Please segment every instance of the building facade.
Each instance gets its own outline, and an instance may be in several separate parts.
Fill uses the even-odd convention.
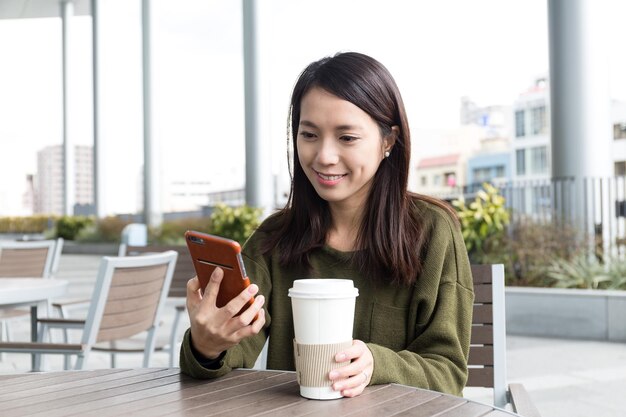
[[[61,145],[47,147],[37,152],[37,172],[34,182],[34,196],[33,200],[34,208],[33,212],[39,214],[64,215],[63,155],[63,149]],[[74,169],[75,201],[74,214],[91,214],[93,210],[94,191],[93,182],[93,147],[86,145],[76,145],[74,151]]]

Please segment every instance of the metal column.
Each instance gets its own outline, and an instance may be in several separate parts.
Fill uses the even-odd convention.
[[[142,0],[142,40],[143,62],[143,112],[144,144],[144,222],[151,227],[159,226],[162,222],[161,202],[160,193],[160,181],[159,146],[152,136],[151,121],[151,35],[150,0]]]
[[[94,199],[93,203],[96,217],[99,218],[104,217],[103,180],[103,171],[104,166],[103,161],[102,149],[100,141],[100,126],[99,67],[99,19],[98,0],[91,0],[92,32],[92,61],[93,89],[93,193]]]
[[[74,215],[75,190],[74,148],[69,133],[69,103],[70,101],[68,84],[69,60],[69,49],[68,44],[70,33],[70,22],[74,10],[74,6],[71,0],[65,0],[60,2],[62,25],[62,97],[63,103],[62,107],[63,129],[63,180],[64,186],[63,213],[66,215]]]
[[[246,203],[251,206],[264,208],[264,215],[268,215],[273,208],[274,196],[271,160],[271,142],[268,135],[264,133],[262,120],[259,116],[263,97],[260,79],[260,73],[261,69],[259,53],[260,47],[258,5],[257,0],[243,0],[243,35],[245,98],[246,174]]]

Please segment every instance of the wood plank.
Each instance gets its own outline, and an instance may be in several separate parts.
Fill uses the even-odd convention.
[[[37,388],[42,387],[49,386],[92,378],[96,375],[101,378],[108,374],[120,372],[128,372],[128,370],[118,369],[105,369],[107,370],[92,371],[70,372],[46,372],[33,374],[29,373],[16,375],[16,378],[9,381],[0,383],[0,401],[6,400],[11,393],[22,391],[28,393]]]
[[[483,368],[468,368],[468,380],[465,386],[472,387],[482,387],[493,388],[494,380],[493,367],[485,367]]]
[[[415,417],[416,415],[423,416],[445,416],[445,413],[461,405],[465,400],[459,397],[455,397],[450,395],[441,395],[431,400],[415,406],[395,415],[399,417]]]
[[[471,333],[471,344],[476,345],[482,345],[486,344],[493,345],[493,325],[473,325]]]
[[[349,413],[344,415],[357,415],[360,417],[376,417],[394,415],[398,413],[417,406],[431,400],[440,394],[430,391],[416,391],[405,386],[402,386],[402,395],[392,398],[386,399],[366,409],[360,409],[353,413]]]
[[[470,346],[470,349],[468,363],[470,365],[489,365],[493,366],[494,359],[493,352],[493,346]]]
[[[218,379],[210,380],[205,380],[195,379],[182,375],[181,383],[168,385],[169,388],[174,388],[170,391],[164,389],[156,395],[144,396],[143,398],[139,398],[133,393],[119,397],[126,401],[118,404],[110,404],[103,408],[99,408],[87,413],[84,413],[83,417],[99,417],[118,416],[128,414],[138,414],[142,412],[149,414],[156,410],[160,409],[161,406],[201,395],[205,395],[210,391],[214,391],[213,387],[219,386],[220,391],[233,387],[245,385],[254,386],[264,379],[279,375],[279,372],[271,371],[260,372],[236,370]]]
[[[474,285],[474,294],[475,296],[474,303],[492,303],[493,299],[493,288],[492,284],[480,284],[478,285]]]
[[[259,414],[260,415],[281,417],[288,416],[320,415],[321,414],[326,415],[330,412],[325,408],[330,404],[339,402],[334,400],[324,401],[313,400],[309,401],[295,403],[287,407],[283,407],[279,409]],[[364,392],[359,396],[355,398],[342,398],[340,402],[345,403],[356,404],[359,398],[371,395],[387,387],[387,385],[376,385],[365,388]],[[330,415],[337,414],[331,412]]]
[[[214,412],[214,407],[196,409],[187,415],[202,417],[208,415],[223,417],[234,417],[249,416],[273,410],[293,404],[308,401],[299,395],[300,386],[294,381],[283,386],[264,395],[258,400],[245,406],[236,408],[229,406],[226,410],[219,412]]]
[[[169,369],[170,373],[159,375],[151,374],[151,378],[147,379],[133,381],[132,383],[102,390],[92,391],[78,395],[62,401],[63,407],[57,407],[53,410],[40,409],[37,413],[30,414],[30,417],[49,417],[73,415],[84,415],[94,410],[98,410],[98,414],[111,405],[125,404],[131,402],[135,399],[149,398],[162,392],[164,393],[173,391],[180,387],[182,376],[173,369]]]
[[[166,404],[162,404],[157,407],[147,409],[139,414],[155,416],[178,414],[184,413],[187,416],[187,412],[196,408],[210,405],[218,410],[228,409],[229,405],[232,406],[232,401],[242,401],[242,405],[245,405],[246,398],[262,392],[261,398],[268,393],[267,388],[274,389],[282,385],[295,382],[296,378],[295,373],[280,373],[275,376],[258,381],[246,384],[241,384],[225,387],[221,386],[221,380],[217,380],[212,384],[203,381],[205,390],[200,393],[195,392],[190,396],[185,396],[177,400]]]
[[[99,395],[107,395],[114,388],[130,389],[131,385],[140,382],[178,373],[176,369],[151,369],[150,372],[142,372],[135,370],[130,371],[126,374],[119,373],[109,374],[102,378],[96,377],[65,384],[61,383],[52,386],[42,387],[35,391],[22,392],[19,398],[15,398],[2,403],[3,417],[8,417],[15,415],[33,414],[39,412],[51,413],[55,409],[64,407],[68,405],[92,400]],[[28,404],[25,405],[24,398],[28,398]]]
[[[493,324],[493,308],[492,304],[475,304],[473,307],[473,311],[472,324]]]
[[[377,385],[366,388],[362,394],[356,397],[349,398],[345,398],[335,401],[315,401],[317,406],[315,411],[309,412],[308,415],[345,416],[357,412],[361,412],[367,409],[401,396],[406,393],[407,387],[399,385],[386,384],[384,385]],[[300,415],[300,410],[297,406],[290,409],[297,410]]]
[[[447,411],[440,415],[443,417],[480,417],[494,408],[485,404],[476,403],[468,401],[457,407]]]
[[[471,270],[474,284],[488,283],[492,283],[492,266],[488,264],[482,265],[471,265]]]

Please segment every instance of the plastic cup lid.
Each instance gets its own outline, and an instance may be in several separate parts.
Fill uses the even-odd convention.
[[[294,281],[293,286],[288,292],[289,297],[313,299],[324,299],[343,298],[358,297],[358,288],[355,288],[352,280],[342,279],[301,279]]]

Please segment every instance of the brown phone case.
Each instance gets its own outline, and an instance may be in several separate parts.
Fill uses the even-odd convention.
[[[217,297],[216,304],[220,309],[250,285],[241,256],[241,248],[238,242],[225,238],[194,231],[186,231],[185,238],[203,292],[215,268],[219,266],[223,270],[224,274]],[[252,297],[236,315],[242,314],[255,301]]]

